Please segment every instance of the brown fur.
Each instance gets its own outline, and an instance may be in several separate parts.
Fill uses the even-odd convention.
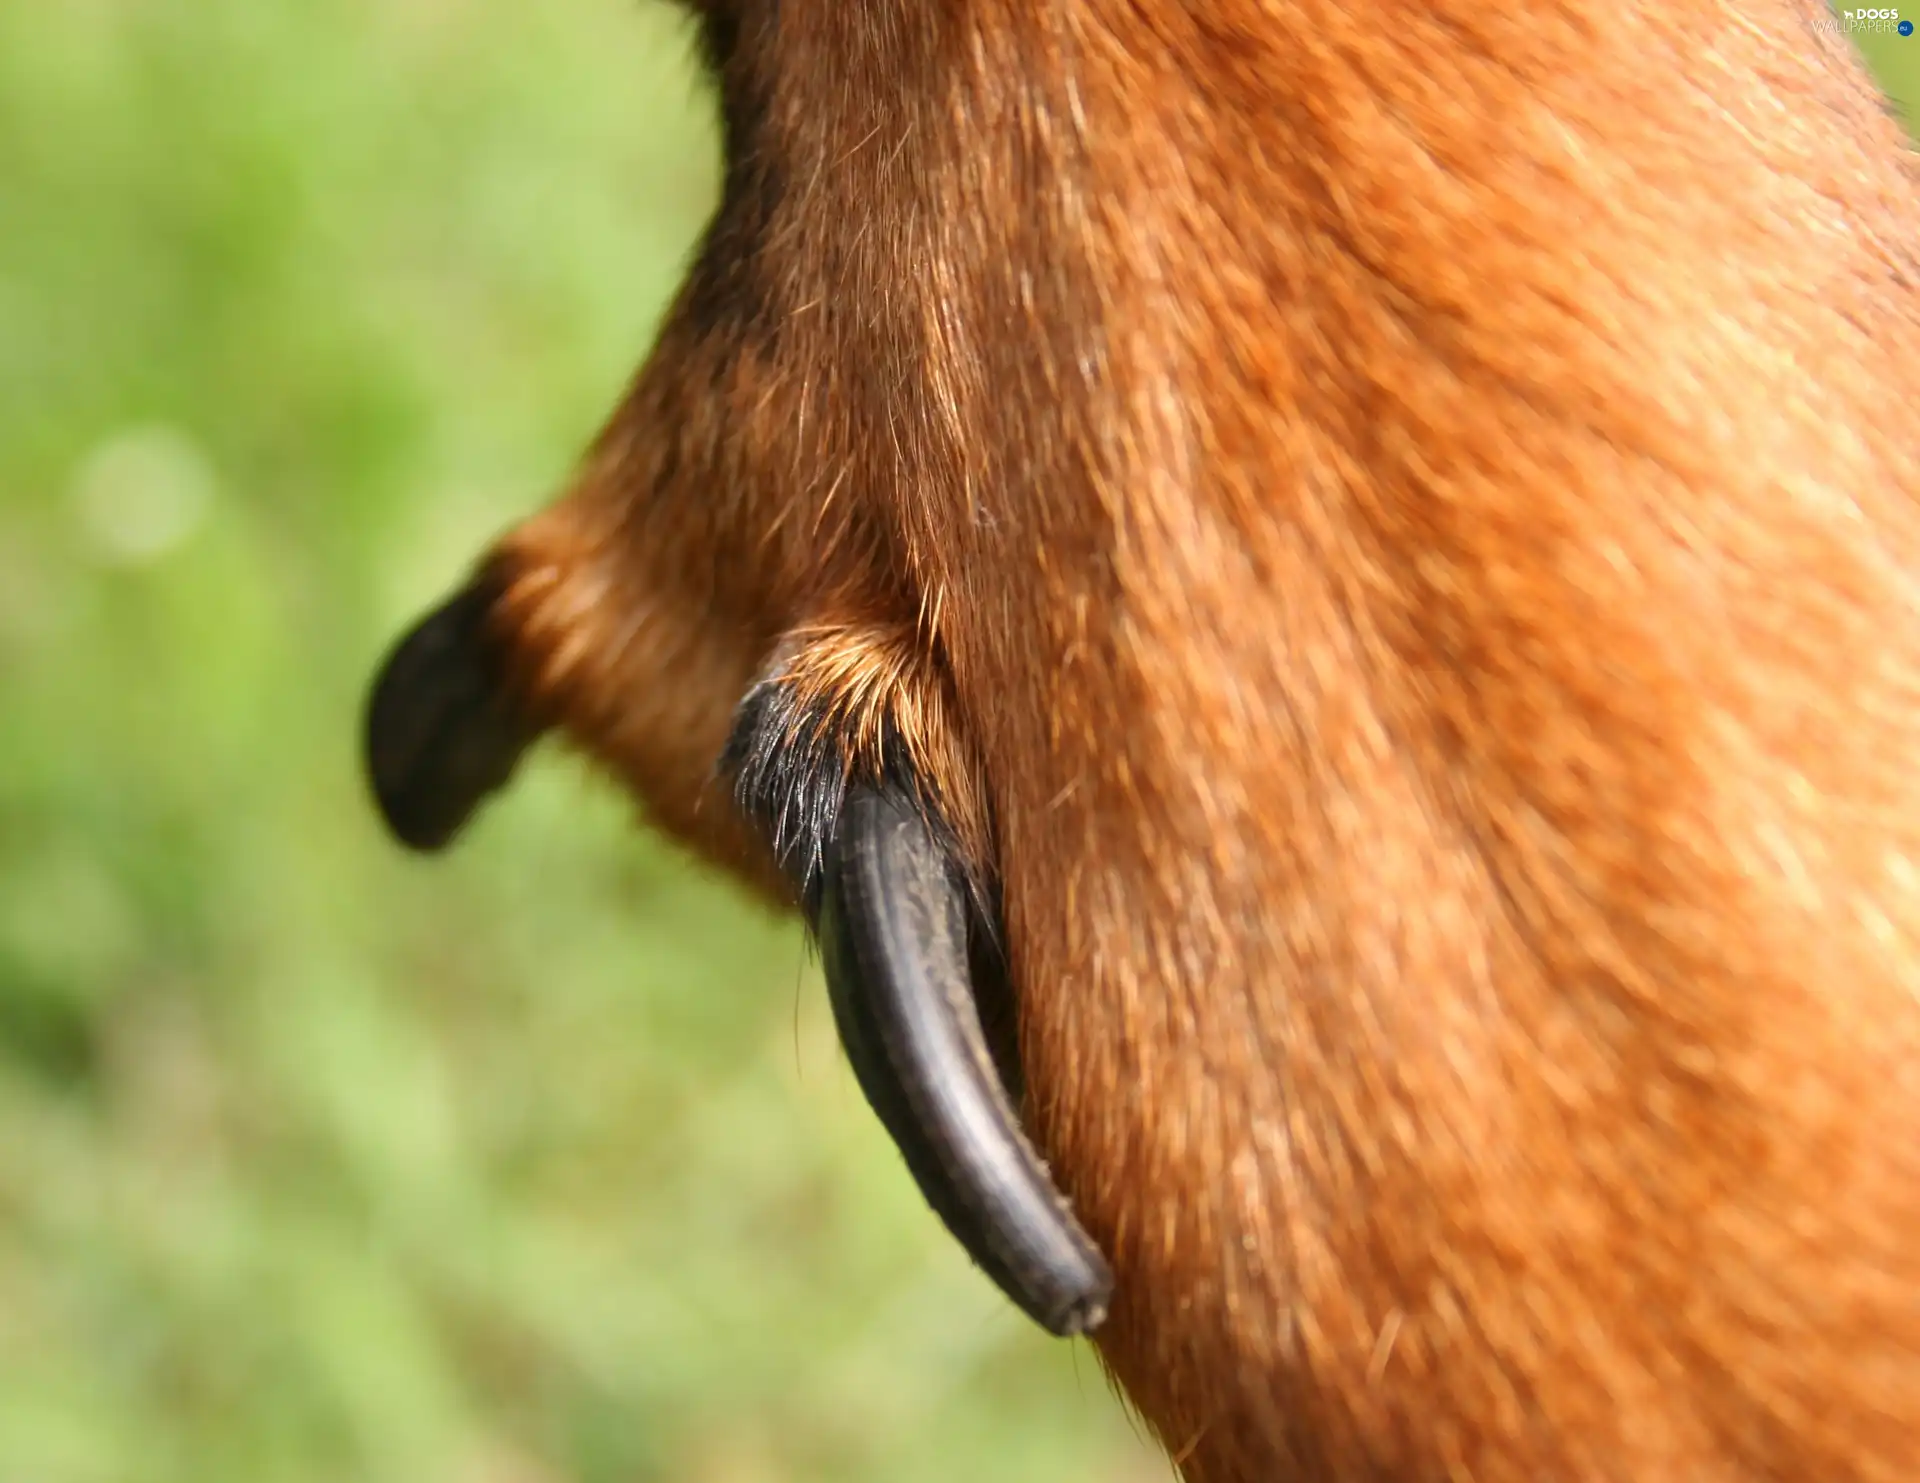
[[[731,141],[727,203],[676,316],[571,496],[502,543],[507,631],[531,696],[633,787],[662,825],[776,895],[774,871],[711,781],[735,705],[775,651],[857,713],[887,709],[1001,881],[1035,1137],[1119,1277],[1102,1355],[1195,1483],[1380,1480],[1907,1483],[1920,1465],[1920,308],[1915,173],[1851,52],[1815,39],[1811,5],[1558,0],[1523,6],[1063,0],[738,0],[719,17]]]

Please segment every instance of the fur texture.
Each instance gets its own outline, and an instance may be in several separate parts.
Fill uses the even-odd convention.
[[[846,769],[881,765],[856,739],[893,728],[954,815],[978,876],[998,882],[1034,1136],[1119,1278],[1101,1354],[1194,1483],[1908,1482],[1920,1453],[1920,219],[1907,146],[1850,51],[1813,31],[1814,4],[1468,3],[714,0],[703,20],[728,119],[726,200],[661,342],[568,497],[501,543],[499,626],[526,698],[629,784],[660,824],[778,900],[787,882],[714,776],[737,706],[775,659],[833,701]]]

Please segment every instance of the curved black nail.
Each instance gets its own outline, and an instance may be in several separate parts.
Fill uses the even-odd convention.
[[[486,624],[497,590],[482,576],[418,622],[391,651],[372,686],[365,713],[364,760],[371,788],[386,824],[399,841],[417,851],[435,851],[449,843],[484,799],[507,783],[519,759],[539,733],[510,695],[501,654]]]
[[[844,795],[833,840],[824,853],[816,928],[836,1021],[861,1089],[889,1132],[929,1204],[973,1259],[1011,1300],[1049,1331],[1065,1337],[1091,1331],[1105,1319],[1112,1274],[1024,1135],[990,1056],[968,970],[967,894],[943,846],[913,803],[897,790],[853,784]]]

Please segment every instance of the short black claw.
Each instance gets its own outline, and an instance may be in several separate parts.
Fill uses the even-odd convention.
[[[365,715],[365,763],[374,796],[387,826],[399,841],[417,851],[436,851],[451,841],[486,797],[504,786],[538,732],[509,691],[503,657],[486,624],[497,594],[493,584],[481,576],[417,623],[391,651],[372,687]]]
[[[1010,994],[978,892],[957,864],[958,853],[939,819],[924,807],[903,763],[881,782],[845,781],[839,749],[785,710],[778,682],[759,687],[744,705],[724,762],[740,783],[742,806],[766,834],[791,875],[819,944],[837,1026],[862,1091],[895,1142],[925,1198],[970,1256],[1016,1305],[1052,1334],[1089,1333],[1105,1319],[1112,1275],[1021,1128],[1007,1085],[1017,1084],[1018,1064],[1010,1035],[987,1032],[1008,1027]]]

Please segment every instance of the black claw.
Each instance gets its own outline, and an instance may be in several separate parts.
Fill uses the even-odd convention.
[[[938,819],[923,808],[906,766],[895,761],[884,784],[847,783],[839,750],[828,730],[793,712],[791,692],[776,680],[757,687],[744,704],[721,765],[735,776],[742,808],[760,826],[792,879],[820,947],[837,1026],[863,1093],[890,1134],[928,1203],[978,1266],[1026,1313],[1050,1332],[1064,1336],[1090,1332],[1104,1320],[1112,1283],[1110,1271],[1022,1131],[1015,1107],[1020,1070],[1011,1025],[1011,994],[978,886],[957,866],[958,853]]]
[[[836,839],[825,855],[817,931],[837,1024],[862,1090],[887,1128],[929,1204],[970,1256],[1013,1302],[1052,1334],[1070,1336],[1092,1331],[1105,1318],[1112,1274],[1022,1132],[988,1049],[969,976],[965,885],[954,874],[948,853],[912,803],[895,792],[854,784],[842,804]]]
[[[417,623],[390,653],[372,686],[365,717],[365,762],[373,793],[386,824],[400,842],[418,851],[435,851],[450,843],[485,797],[503,787],[538,732],[509,692],[502,655],[486,624],[497,593],[482,576]]]

